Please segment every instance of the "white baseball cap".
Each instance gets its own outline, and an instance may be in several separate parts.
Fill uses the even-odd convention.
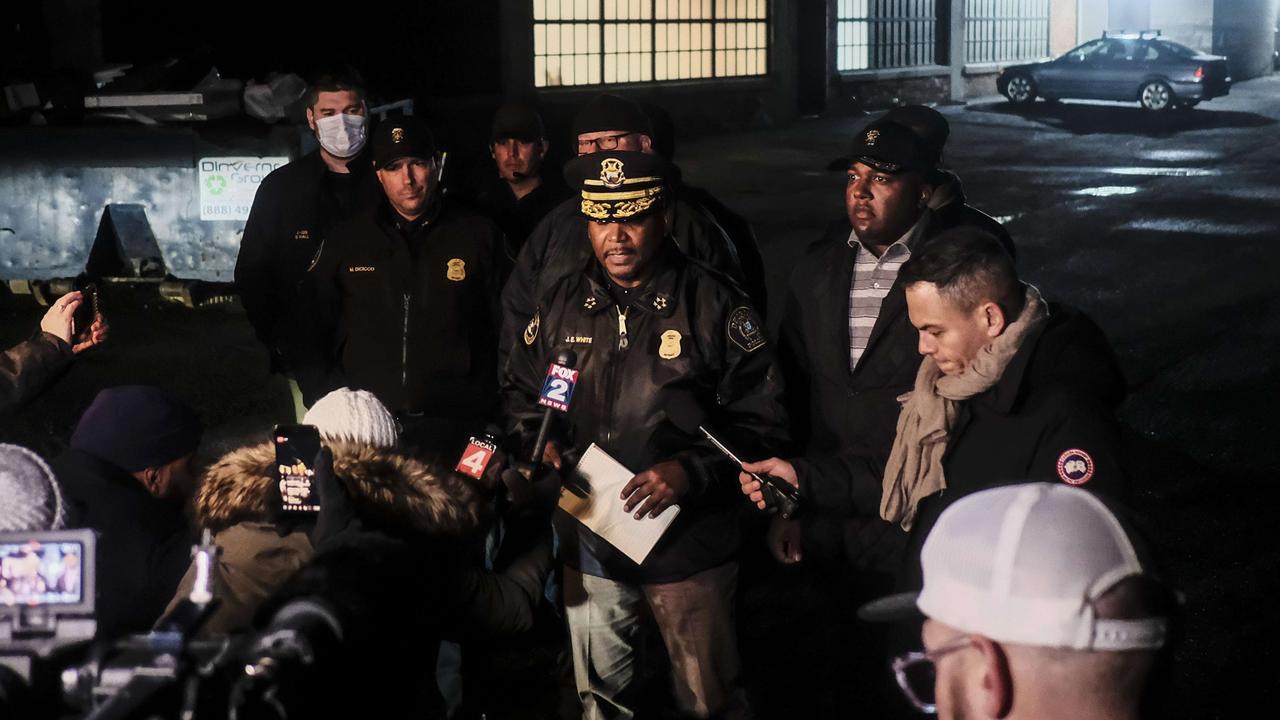
[[[922,548],[923,589],[918,593],[891,596],[865,605],[859,614],[869,620],[889,619],[917,609],[926,616],[966,632],[983,635],[997,641],[1034,646],[1107,651],[1154,649],[1164,646],[1167,632],[1166,618],[1109,619],[1096,617],[1095,602],[1121,581],[1133,577],[1149,577],[1128,534],[1112,511],[1090,492],[1063,484],[1034,483],[993,488],[966,496],[944,510]]]

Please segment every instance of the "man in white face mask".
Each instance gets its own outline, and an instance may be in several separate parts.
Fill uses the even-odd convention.
[[[313,83],[306,97],[306,120],[320,147],[268,175],[258,190],[244,230],[235,275],[242,303],[256,334],[268,350],[272,371],[288,377],[298,419],[306,412],[295,380],[298,370],[315,362],[305,349],[313,345],[306,341],[312,310],[301,307],[298,286],[330,229],[381,198],[366,149],[368,121],[364,87],[358,79],[345,76],[322,76]]]

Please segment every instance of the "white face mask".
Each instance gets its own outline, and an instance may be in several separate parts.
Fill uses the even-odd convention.
[[[366,142],[367,117],[342,113],[316,119],[316,127],[319,144],[329,153],[338,158],[346,159],[354,156],[362,150]]]

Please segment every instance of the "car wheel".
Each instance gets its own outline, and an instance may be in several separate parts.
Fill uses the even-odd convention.
[[[1005,93],[1010,102],[1017,104],[1025,104],[1034,101],[1036,95],[1036,91],[1034,83],[1030,77],[1024,74],[1017,74],[1010,78],[1006,86]]]
[[[1158,112],[1166,110],[1175,105],[1175,99],[1172,91],[1167,84],[1161,81],[1150,81],[1142,86],[1139,93],[1139,100],[1142,107],[1148,110]]]

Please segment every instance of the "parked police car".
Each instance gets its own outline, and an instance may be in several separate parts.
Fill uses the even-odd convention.
[[[1013,103],[1029,103],[1040,97],[1051,101],[1064,98],[1128,101],[1136,100],[1147,110],[1162,111],[1176,107],[1190,108],[1202,101],[1228,94],[1231,82],[1226,57],[1205,54],[1162,37],[1159,31],[1144,31],[1139,33],[1104,34],[1101,38],[1086,43],[1055,59],[1010,66],[1003,69],[997,80],[997,89]]]

